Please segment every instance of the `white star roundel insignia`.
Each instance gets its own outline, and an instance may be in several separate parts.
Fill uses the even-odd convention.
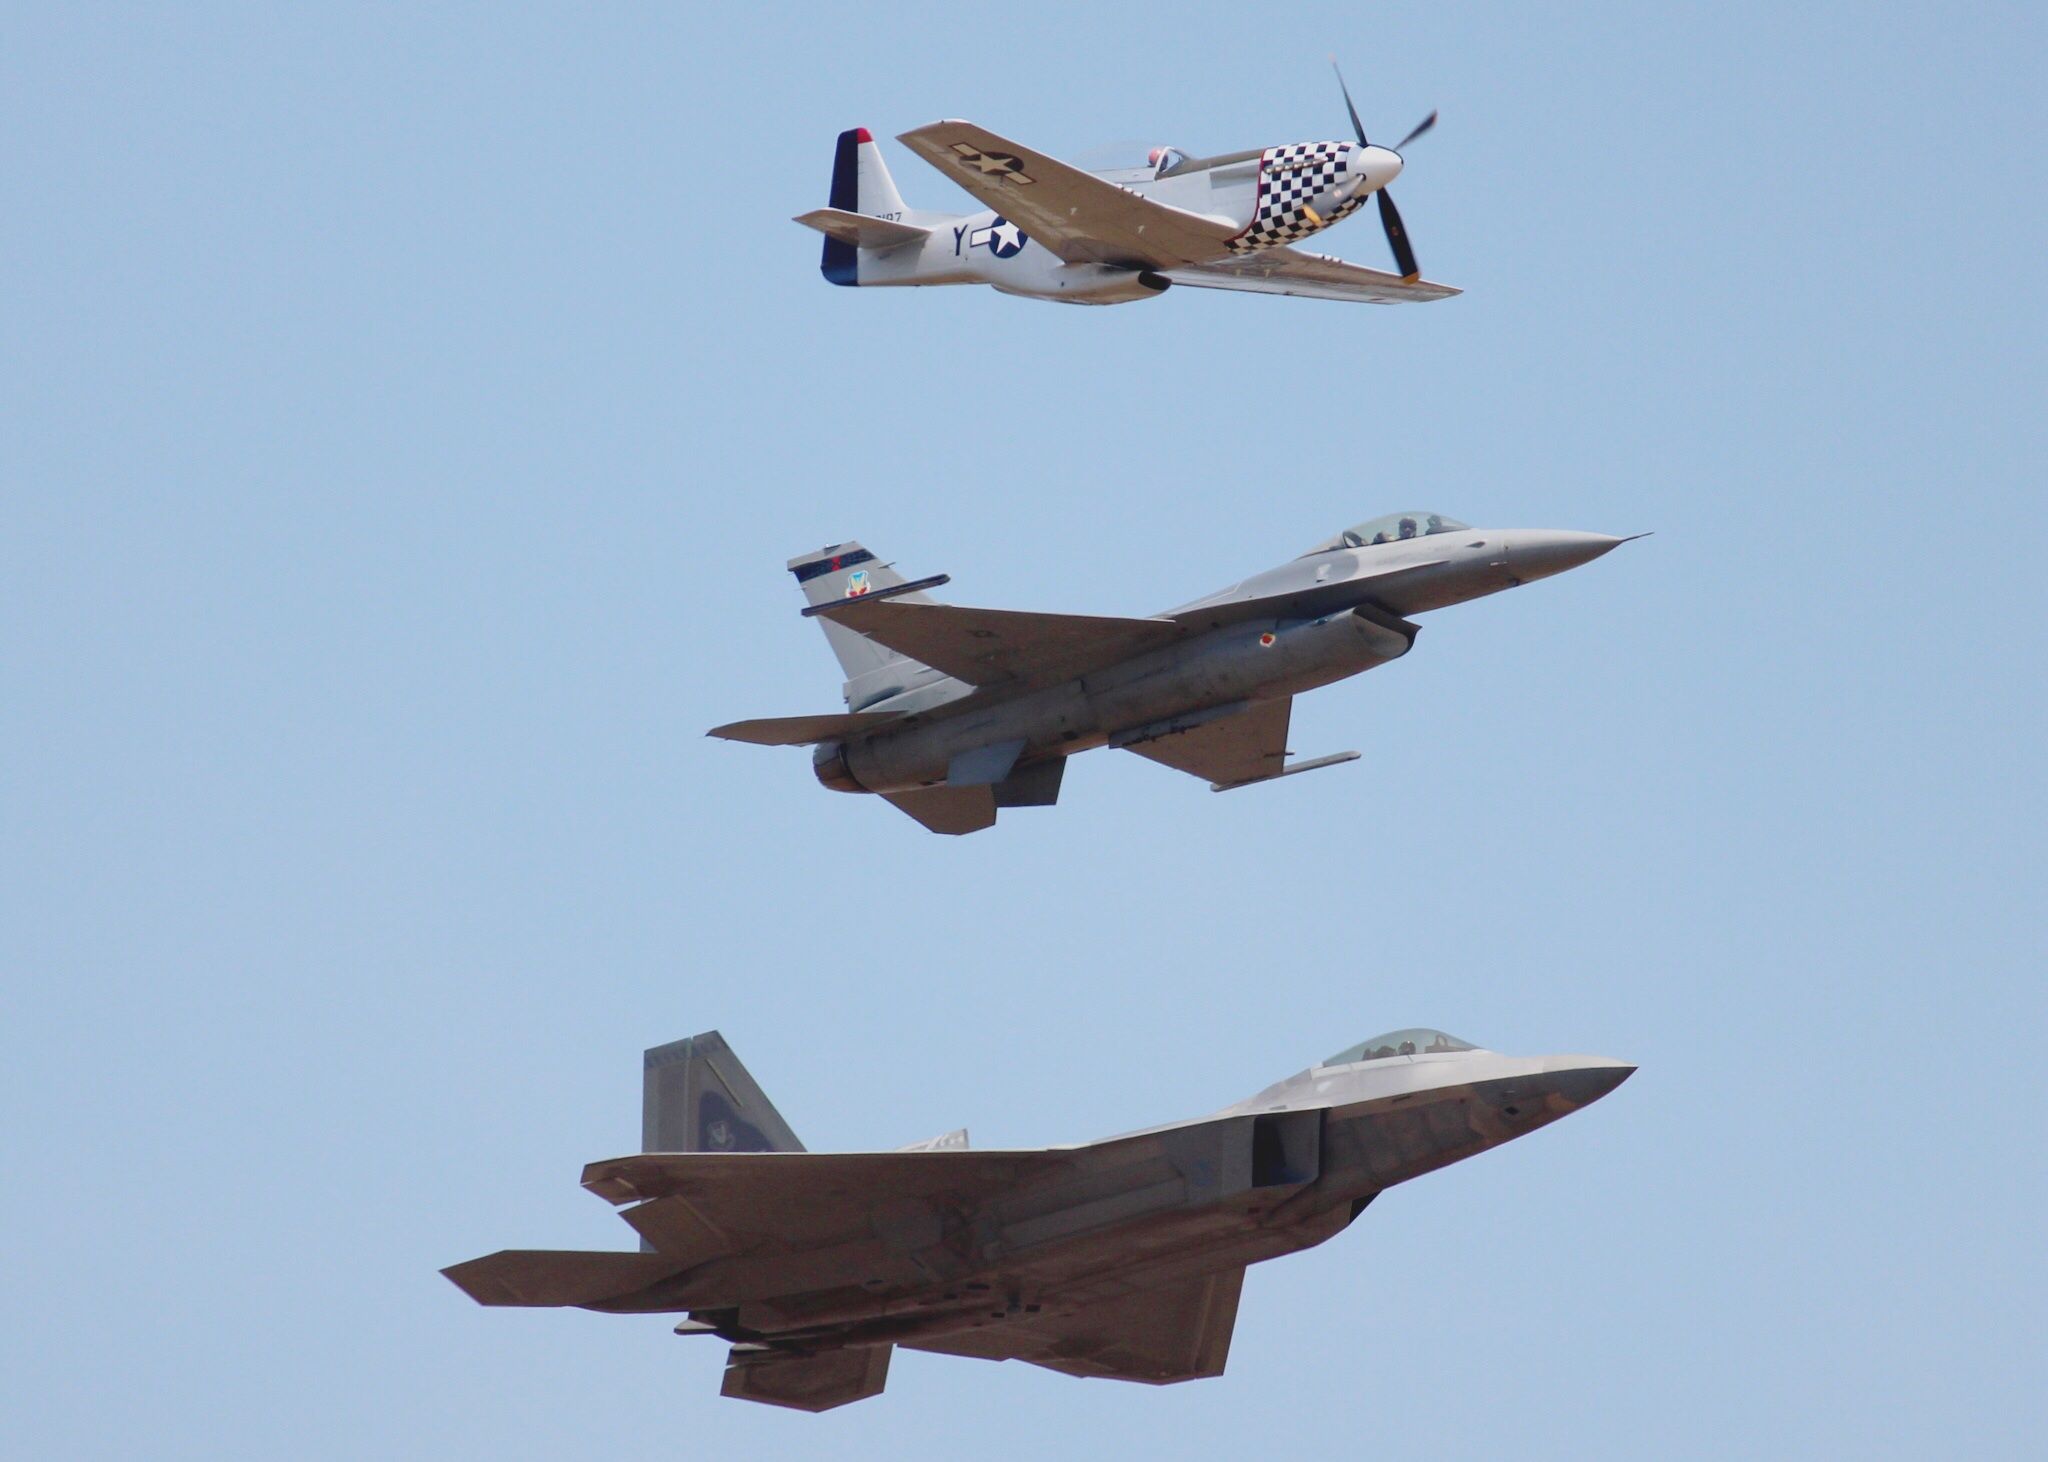
[[[1009,154],[983,151],[966,143],[954,143],[952,149],[964,164],[984,175],[990,175],[1018,185],[1030,185],[1034,180],[1023,172],[1021,159]]]

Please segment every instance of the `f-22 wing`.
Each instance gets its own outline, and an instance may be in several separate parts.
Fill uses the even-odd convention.
[[[1137,1292],[1059,1315],[1028,1319],[928,1340],[907,1341],[906,1348],[992,1360],[1015,1359],[1073,1376],[1123,1380],[1158,1385],[1221,1375],[1225,1368],[1244,1275],[1242,1268]]]

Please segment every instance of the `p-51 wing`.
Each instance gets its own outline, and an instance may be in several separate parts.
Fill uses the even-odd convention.
[[[1197,287],[1381,304],[1442,299],[1463,292],[1454,287],[1428,281],[1407,282],[1401,276],[1280,245],[1249,254],[1166,270],[1164,275],[1174,283]]]
[[[1064,1314],[1024,1319],[936,1339],[905,1342],[907,1348],[995,1360],[1016,1359],[1074,1376],[1162,1384],[1220,1375],[1225,1367],[1244,1275],[1243,1268],[1145,1291]]]
[[[1225,256],[1227,241],[1241,232],[1241,226],[1229,220],[1201,215],[1153,201],[965,121],[946,120],[903,133],[898,139],[990,208],[1022,227],[1028,235],[1066,262],[1166,270]]]

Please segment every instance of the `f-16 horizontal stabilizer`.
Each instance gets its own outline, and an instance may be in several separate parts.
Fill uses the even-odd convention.
[[[840,1349],[817,1355],[733,1347],[720,1393],[726,1397],[777,1405],[815,1413],[880,1394],[886,1385],[891,1346]]]
[[[478,1303],[488,1306],[552,1307],[592,1305],[638,1291],[679,1271],[682,1265],[659,1254],[627,1252],[524,1250],[506,1250],[442,1269],[442,1273]]]
[[[871,731],[888,722],[902,718],[895,712],[852,712],[746,720],[716,727],[707,732],[707,736],[765,746],[808,745]]]

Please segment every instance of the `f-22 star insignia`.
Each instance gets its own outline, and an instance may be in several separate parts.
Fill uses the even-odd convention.
[[[964,163],[974,167],[983,174],[996,176],[1019,185],[1030,185],[1034,180],[1023,172],[1021,159],[1009,154],[985,152],[966,143],[953,143],[952,149]]]

